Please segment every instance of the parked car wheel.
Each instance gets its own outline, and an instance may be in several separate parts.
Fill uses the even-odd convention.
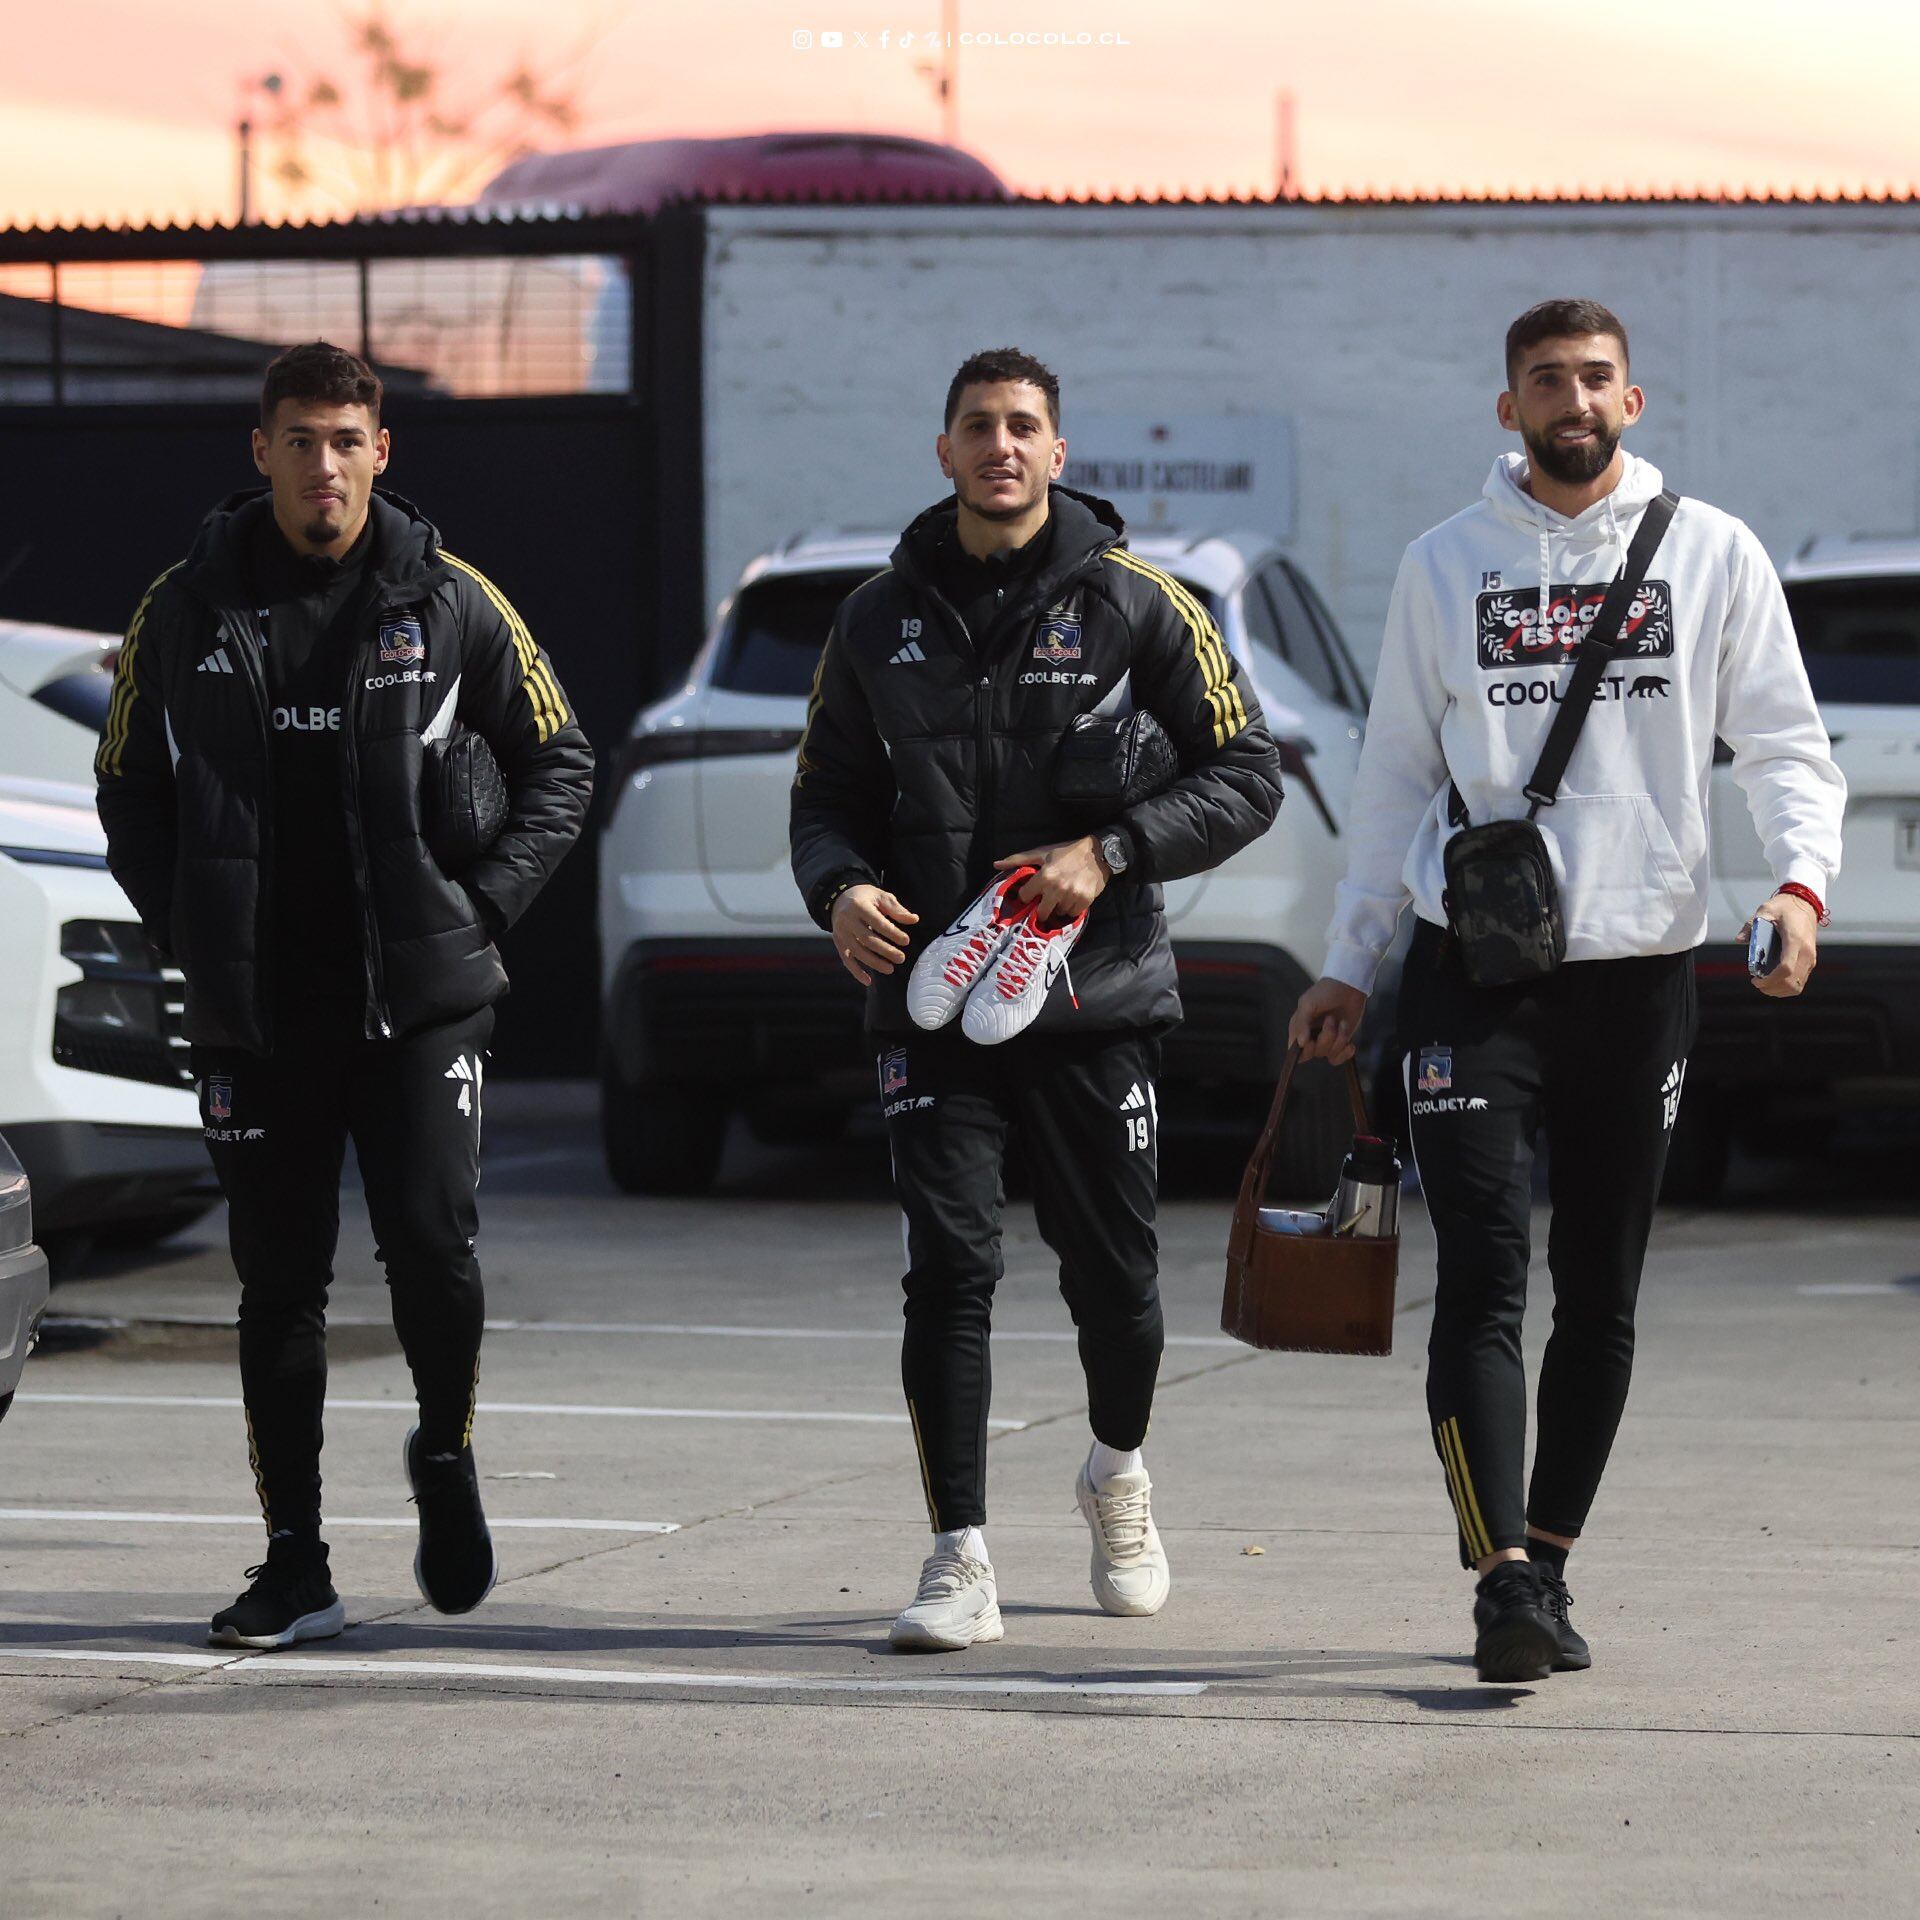
[[[689,1195],[709,1189],[719,1166],[729,1109],[689,1084],[659,1080],[627,1082],[609,1065],[602,1070],[600,1108],[603,1150],[609,1175],[623,1192],[639,1195]]]

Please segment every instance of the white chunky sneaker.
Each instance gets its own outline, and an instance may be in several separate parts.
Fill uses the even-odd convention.
[[[962,1553],[938,1550],[924,1562],[915,1601],[897,1617],[889,1633],[890,1645],[900,1650],[959,1650],[979,1642],[999,1641],[1005,1636],[992,1567]]]
[[[942,934],[932,940],[915,963],[908,985],[908,1007],[912,1020],[923,1029],[935,1030],[951,1022],[989,965],[1009,943],[1029,910],[1014,893],[1037,869],[1023,867],[997,877]]]
[[[1002,951],[993,959],[967,999],[961,1023],[966,1037],[982,1045],[1000,1044],[1025,1030],[1040,1014],[1056,977],[1067,967],[1068,956],[1086,924],[1085,913],[1051,928],[1042,928],[1030,910]],[[1070,969],[1067,988],[1072,991]]]
[[[1107,1613],[1124,1616],[1150,1616],[1161,1610],[1170,1592],[1170,1569],[1151,1515],[1151,1481],[1145,1470],[1118,1474],[1096,1485],[1087,1464],[1083,1464],[1076,1483],[1076,1503],[1092,1534],[1091,1584],[1096,1600]]]

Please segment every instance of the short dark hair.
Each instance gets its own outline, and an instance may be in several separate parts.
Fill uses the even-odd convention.
[[[261,392],[261,425],[270,432],[277,406],[285,400],[319,402],[335,406],[360,405],[368,408],[374,426],[379,425],[383,395],[383,382],[361,357],[327,342],[316,340],[286,349],[271,362],[266,371]]]
[[[1626,371],[1630,352],[1625,324],[1607,307],[1595,300],[1580,298],[1559,298],[1543,301],[1529,308],[1514,321],[1506,333],[1505,348],[1506,375],[1509,389],[1513,389],[1521,356],[1529,349],[1549,339],[1605,334],[1618,339],[1622,350],[1622,372]]]
[[[943,424],[949,432],[957,414],[962,393],[970,385],[1021,382],[1037,385],[1046,397],[1052,425],[1057,431],[1060,419],[1060,391],[1058,377],[1041,362],[1015,347],[978,351],[966,359],[955,374],[947,392]]]

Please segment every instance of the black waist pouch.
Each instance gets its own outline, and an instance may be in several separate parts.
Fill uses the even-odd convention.
[[[422,832],[434,861],[448,876],[460,874],[491,846],[503,828],[509,809],[509,797],[502,771],[483,737],[466,729],[449,739],[428,744],[423,765]]]
[[[1543,834],[1532,819],[1495,821],[1463,828],[1444,845],[1445,907],[1466,976],[1475,986],[1494,987],[1535,981],[1553,972],[1565,957],[1566,939],[1559,894]]]
[[[1053,795],[1065,808],[1096,823],[1108,823],[1122,809],[1165,788],[1181,771],[1173,742],[1150,712],[1140,709],[1119,719],[1082,713],[1074,718],[1056,748],[1053,765]]]

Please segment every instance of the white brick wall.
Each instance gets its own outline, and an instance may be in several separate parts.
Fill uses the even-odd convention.
[[[1913,530],[1920,522],[1913,368],[1920,363],[1920,206],[717,209],[710,215],[704,380],[709,602],[721,596],[753,555],[805,525],[899,525],[945,490],[931,451],[947,382],[959,361],[979,346],[1019,344],[1059,372],[1069,444],[1074,410],[1287,413],[1296,434],[1299,509],[1292,549],[1335,607],[1359,656],[1371,660],[1398,556],[1407,540],[1476,497],[1494,454],[1514,444],[1493,419],[1504,327],[1523,307],[1552,294],[1590,294],[1616,307],[1629,327],[1648,414],[1627,441],[1675,485],[1747,518],[1779,560],[1816,532]]]

